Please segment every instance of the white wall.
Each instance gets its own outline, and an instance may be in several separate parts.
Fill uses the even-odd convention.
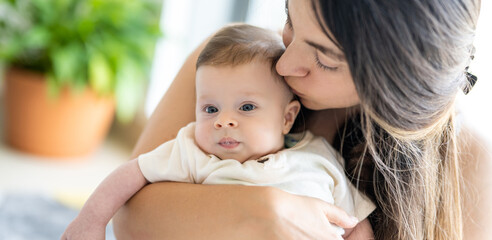
[[[471,72],[479,78],[475,86],[469,94],[465,96],[460,96],[459,100],[461,109],[465,114],[467,121],[472,123],[472,127],[476,127],[487,137],[492,140],[492,44],[492,30],[491,26],[492,22],[492,1],[486,0],[488,1],[482,1],[481,11],[477,27],[475,42],[476,51],[475,58],[472,62],[470,68]]]

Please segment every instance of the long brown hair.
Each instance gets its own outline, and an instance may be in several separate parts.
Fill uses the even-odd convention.
[[[346,169],[356,185],[373,199],[378,208],[370,217],[377,239],[462,239],[462,222],[460,184],[461,179],[457,153],[454,101],[458,92],[468,85],[465,71],[473,48],[472,43],[481,0],[442,1],[434,0],[391,0],[381,1],[371,0],[337,1],[327,0],[319,1],[313,0],[312,5],[324,33],[344,52],[361,102],[359,114],[348,121],[341,134],[340,149],[347,162]]]

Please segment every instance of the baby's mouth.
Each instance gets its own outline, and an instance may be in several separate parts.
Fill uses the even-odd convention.
[[[218,144],[223,147],[229,149],[231,149],[236,147],[241,143],[234,139],[229,137],[225,138],[222,138],[219,142]]]

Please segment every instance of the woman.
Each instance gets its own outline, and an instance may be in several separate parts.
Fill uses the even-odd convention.
[[[492,217],[480,210],[491,209],[490,197],[492,190],[485,187],[492,179],[489,175],[492,157],[474,132],[458,124],[453,102],[459,91],[469,91],[475,81],[465,72],[473,53],[472,40],[480,6],[479,0],[456,1],[418,0],[402,1],[343,1],[289,0],[287,4],[288,19],[283,34],[286,51],[277,64],[277,70],[310,111],[306,115],[306,127],[338,146],[346,160],[346,170],[356,186],[373,200],[379,208],[369,218],[358,223],[353,232],[370,231],[372,225],[376,239],[463,239],[487,239],[491,233],[481,227],[492,225]],[[115,219],[116,234],[120,237],[186,239],[326,239],[337,239],[326,219],[343,227],[353,227],[347,215],[334,207],[312,199],[295,196],[270,188],[235,186],[207,186],[172,183],[152,184],[135,196],[119,213]],[[156,110],[135,149],[134,156],[150,150],[173,137],[179,128],[194,120],[194,99],[189,97],[194,87],[194,66],[200,47],[190,56]],[[474,195],[469,185],[482,192],[479,199],[464,198]]]

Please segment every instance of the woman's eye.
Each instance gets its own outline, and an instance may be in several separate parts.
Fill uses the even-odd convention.
[[[320,61],[318,56],[316,54],[315,59],[316,65],[323,70],[331,71],[335,71],[339,68],[337,67],[331,67],[324,64]]]
[[[216,107],[212,106],[206,106],[208,107],[204,107],[206,108],[204,109],[206,113],[212,114],[218,112],[218,109]]]
[[[240,109],[240,110],[245,111],[251,111],[255,109],[257,107],[252,104],[245,104],[241,106]]]

